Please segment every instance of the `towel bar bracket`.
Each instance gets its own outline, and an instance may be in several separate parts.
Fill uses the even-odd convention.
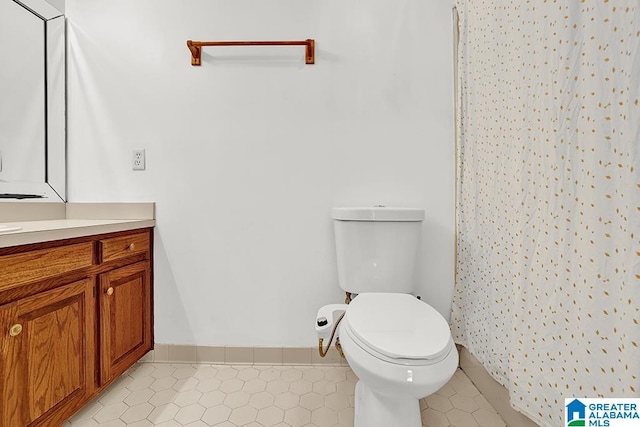
[[[194,45],[192,41],[188,39],[187,44],[188,47],[191,52],[191,65],[194,66],[200,66],[201,64],[201,55],[202,47],[198,45]]]

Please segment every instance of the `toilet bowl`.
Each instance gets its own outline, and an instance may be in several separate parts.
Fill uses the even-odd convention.
[[[453,376],[458,364],[458,355],[446,320],[432,307],[408,294],[382,293],[364,293],[357,296],[348,307],[339,328],[340,342],[346,359],[359,380],[356,386],[354,427],[418,427],[422,425],[418,400],[437,391]]]

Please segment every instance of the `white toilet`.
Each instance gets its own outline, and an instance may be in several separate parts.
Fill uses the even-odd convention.
[[[409,294],[414,288],[414,273],[424,211],[420,209],[373,207],[369,208],[334,208],[332,212],[336,243],[339,284],[347,292],[358,295],[346,307],[346,313],[339,326],[338,333],[342,349],[350,366],[359,379],[355,393],[355,427],[421,427],[419,400],[435,392],[451,378],[458,366],[458,356],[447,322],[434,308]]]

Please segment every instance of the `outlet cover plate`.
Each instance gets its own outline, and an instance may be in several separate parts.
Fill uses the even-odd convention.
[[[133,150],[132,161],[132,169],[135,170],[145,170],[146,165],[145,150],[143,149],[135,149]]]

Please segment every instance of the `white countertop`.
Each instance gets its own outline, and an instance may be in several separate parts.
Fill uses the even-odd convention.
[[[155,226],[155,202],[75,202],[73,203],[18,203],[0,204],[0,248],[36,243],[101,234],[146,228]],[[13,231],[6,231],[7,227],[21,229]]]
[[[21,227],[20,230],[8,232],[0,232],[0,248],[57,240],[130,230],[151,227],[155,227],[155,220],[151,219],[144,219],[140,220],[132,219],[128,220],[118,219],[114,220],[104,219],[56,219],[54,220],[49,220],[1,223],[0,225],[12,227]]]

